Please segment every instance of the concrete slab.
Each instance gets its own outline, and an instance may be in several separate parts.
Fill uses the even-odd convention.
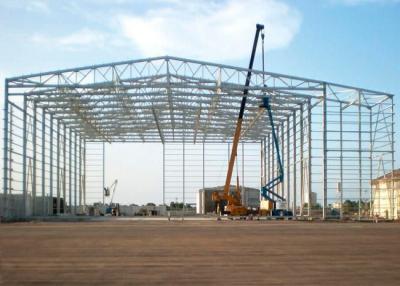
[[[106,221],[90,222],[41,222],[0,224],[0,284],[5,285],[35,284],[76,285],[88,284],[111,285],[245,285],[398,285],[400,278],[400,223],[335,223],[284,221],[235,221],[179,220],[169,221],[117,218]]]

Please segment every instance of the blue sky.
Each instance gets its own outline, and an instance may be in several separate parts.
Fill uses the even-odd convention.
[[[156,0],[152,1],[98,0],[67,1],[57,0],[50,1],[40,0],[22,1],[1,0],[0,8],[0,88],[3,87],[4,77],[56,69],[169,54],[242,66],[247,66],[255,22],[262,22],[266,25],[267,69],[276,72],[313,78],[389,92],[395,94],[396,121],[399,113],[400,77],[400,0],[310,0],[194,1]],[[160,196],[158,183],[143,182],[144,188],[139,201],[157,201]],[[141,151],[131,151],[134,158],[153,148],[141,146]],[[122,158],[110,148],[110,164]],[[400,125],[396,124],[397,142],[399,138]],[[157,162],[158,150],[150,161]],[[136,170],[131,163],[124,168]],[[108,180],[112,181],[115,174],[110,173]],[[397,152],[396,167],[400,158]],[[149,191],[158,188],[157,192]]]

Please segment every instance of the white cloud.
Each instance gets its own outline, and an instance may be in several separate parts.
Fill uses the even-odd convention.
[[[67,35],[61,36],[57,36],[53,37],[40,34],[34,34],[31,38],[31,42],[42,45],[53,46],[69,49],[81,48],[90,46],[93,47],[101,47],[105,45],[108,35],[104,33],[99,31],[86,28],[82,29]]]
[[[134,49],[144,56],[154,56],[167,55],[197,58],[207,60],[217,60],[222,61],[247,58],[249,54],[255,30],[255,23],[264,23],[266,28],[266,50],[284,48],[289,45],[300,28],[301,22],[301,14],[294,8],[279,0],[251,0],[199,1],[156,0],[149,3],[147,7],[136,13],[126,13],[125,11],[137,11],[137,9],[119,9],[107,12],[115,15],[114,19],[104,22],[88,21],[96,23],[95,28],[85,28],[68,34],[57,36],[51,36],[43,34],[34,34],[31,38],[31,42],[53,48],[60,48],[70,50],[76,50],[86,48],[121,47]],[[96,18],[107,18],[104,11],[97,10],[96,13],[105,14]],[[83,7],[74,5],[69,7],[75,11],[79,10]]]
[[[171,55],[223,60],[243,58],[248,56],[255,30],[255,23],[263,23],[266,27],[266,50],[283,48],[288,46],[300,28],[301,16],[297,10],[280,1],[274,0],[254,0],[250,1],[228,0],[223,2],[203,1],[169,1],[169,6],[150,9],[140,14],[121,14],[117,16],[117,20],[122,30],[122,35],[131,41],[140,52],[145,56]]]

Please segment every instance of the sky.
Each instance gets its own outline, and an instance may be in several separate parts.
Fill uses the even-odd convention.
[[[167,0],[82,0],[78,1],[48,0],[1,0],[0,5],[0,95],[4,94],[3,88],[4,78],[18,75],[79,66],[165,55],[177,56],[247,67],[256,22],[266,25],[266,66],[269,71],[312,78],[388,92],[395,94],[396,122],[399,117],[400,73],[400,0],[261,0],[189,1]],[[107,146],[106,184],[110,184],[117,176],[121,182],[116,198],[122,201],[144,203],[151,201],[160,203],[162,170],[158,167],[161,159],[160,146],[137,144],[121,146]],[[400,124],[395,126],[397,143],[399,142]],[[399,167],[400,157],[396,146],[396,161],[395,166]],[[260,61],[256,60],[255,66],[260,68]],[[133,182],[132,173],[139,178]],[[126,154],[132,159],[128,160]]]

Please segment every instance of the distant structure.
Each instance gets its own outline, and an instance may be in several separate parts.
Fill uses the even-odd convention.
[[[373,193],[372,215],[381,217],[389,219],[400,219],[400,169],[397,169],[390,172],[371,181],[371,183],[373,190],[372,195]]]
[[[315,192],[311,192],[311,206],[316,206],[317,202],[317,193]]]
[[[224,190],[224,185],[215,187],[200,189],[197,194],[196,213],[198,214],[202,214],[215,213],[216,209],[215,208],[215,202],[212,201],[212,192],[218,192],[222,194]],[[258,189],[246,187],[240,187],[242,198],[243,205],[247,207],[254,208],[258,208],[260,205],[260,190]],[[235,186],[231,185],[229,189],[234,192]]]
[[[156,206],[150,205],[137,206],[129,205],[131,206],[125,205],[121,205],[120,208],[121,214],[125,216],[139,216],[137,215],[144,216],[160,216],[158,215],[165,216],[167,213],[167,209],[165,205]]]

